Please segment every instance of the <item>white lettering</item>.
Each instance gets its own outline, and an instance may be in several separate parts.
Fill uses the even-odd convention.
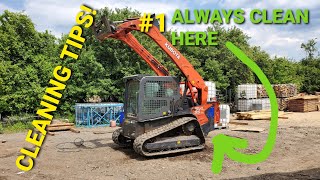
[[[176,59],[180,59],[180,55],[166,42],[165,45],[168,50],[174,55],[178,58]]]

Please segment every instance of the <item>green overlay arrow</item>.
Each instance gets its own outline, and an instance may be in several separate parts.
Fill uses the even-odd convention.
[[[221,134],[216,136],[212,139],[213,147],[214,145],[213,151],[212,172],[215,174],[221,173],[224,156],[225,154],[231,159],[235,161],[244,163],[249,164],[255,164],[263,161],[267,159],[271,153],[275,144],[277,131],[278,119],[278,106],[276,96],[274,91],[269,81],[266,76],[259,67],[256,63],[246,56],[244,52],[242,51],[231,42],[227,42],[226,45],[229,50],[235,55],[255,73],[265,88],[268,95],[270,99],[271,107],[271,120],[269,133],[266,144],[262,150],[257,154],[244,154],[237,151],[237,149],[243,149],[247,148],[248,144],[248,140],[228,136]]]

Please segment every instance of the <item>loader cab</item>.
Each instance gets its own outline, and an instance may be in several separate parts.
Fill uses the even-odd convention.
[[[155,120],[161,118],[172,116],[174,112],[174,105],[177,100],[180,99],[179,88],[179,82],[178,78],[170,76],[157,76],[137,75],[132,76],[125,78],[125,118],[129,120],[136,120],[140,122]]]

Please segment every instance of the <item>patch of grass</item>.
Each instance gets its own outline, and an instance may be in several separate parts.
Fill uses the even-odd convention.
[[[6,127],[4,127],[3,132],[6,133],[11,133],[22,132],[28,129],[32,129],[33,127],[31,123],[31,122],[26,123],[18,122],[12,125],[10,125]]]
[[[75,121],[75,114],[68,113],[67,115],[67,113],[65,114],[60,115],[62,114],[56,114],[54,115],[54,119],[56,119],[60,120],[64,122],[74,123]]]
[[[3,122],[0,127],[0,133],[13,133],[25,131],[28,129],[33,129],[32,122],[32,121],[35,117],[34,115],[25,113],[22,113],[18,115],[13,115],[5,117]]]
[[[0,134],[3,134],[4,132],[4,128],[1,122],[0,125]]]
[[[68,119],[70,123],[75,123],[75,115],[73,114],[69,114],[67,118]]]
[[[16,115],[10,116],[6,118],[6,123],[4,124],[3,125],[0,121],[0,134],[7,133],[14,133],[21,132],[25,131],[29,129],[33,129],[32,120],[36,119],[34,115],[26,114],[22,114],[20,115]],[[55,114],[55,119],[59,119],[65,122],[75,123],[75,115],[73,114],[65,114],[63,115]]]

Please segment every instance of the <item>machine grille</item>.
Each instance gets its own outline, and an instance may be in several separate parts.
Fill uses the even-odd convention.
[[[177,86],[176,82],[168,81],[153,81],[149,80],[144,83],[144,98],[142,106],[142,114],[145,115],[162,115],[163,111],[167,111],[170,107],[169,101],[168,100],[172,97],[176,96],[178,92],[176,86],[177,88]]]
[[[144,94],[145,98],[153,98],[160,97],[164,98],[171,97],[175,95],[177,95],[178,92],[176,86],[177,86],[175,82],[169,81],[152,81],[148,80],[144,85]]]
[[[147,115],[157,115],[162,113],[162,108],[167,106],[168,105],[166,100],[144,100],[143,103],[142,114]]]

